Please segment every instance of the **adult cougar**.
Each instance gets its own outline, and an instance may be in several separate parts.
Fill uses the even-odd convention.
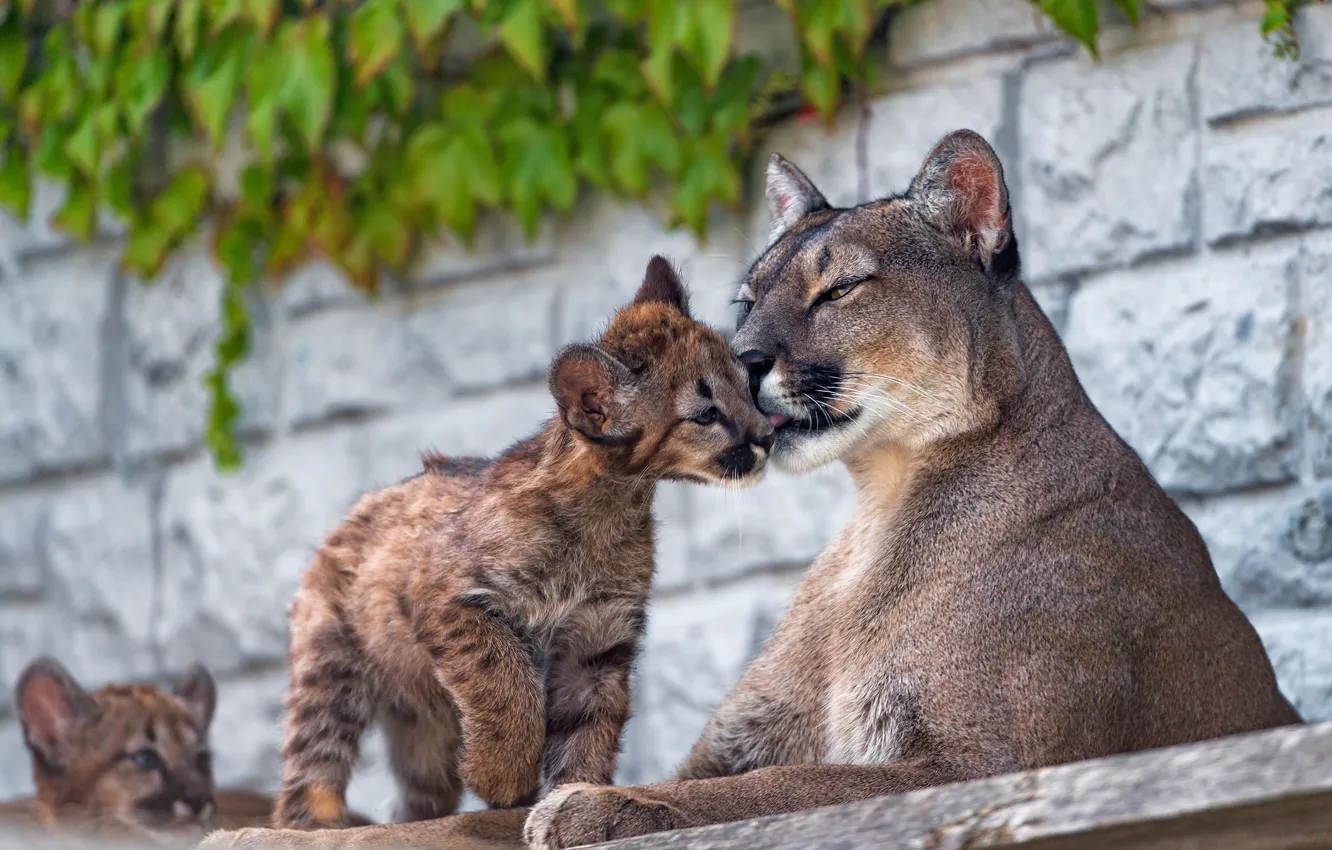
[[[859,489],[856,516],[812,566],[783,622],[718,711],[674,781],[640,788],[559,788],[534,809],[525,830],[533,847],[550,848],[841,803],[950,782],[1301,722],[1279,689],[1255,629],[1222,590],[1200,534],[1089,402],[1053,329],[1019,278],[1019,257],[1001,165],[989,145],[977,134],[961,130],[941,140],[904,196],[834,210],[804,174],[778,155],[769,163],[767,193],[773,223],[768,246],[742,285],[736,350],[748,366],[757,403],[778,427],[773,463],[798,472],[841,458]]]

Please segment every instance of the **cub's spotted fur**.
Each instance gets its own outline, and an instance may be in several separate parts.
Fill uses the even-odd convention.
[[[31,754],[37,797],[0,804],[0,819],[5,823],[113,836],[148,837],[156,840],[197,841],[207,829],[268,825],[273,804],[269,798],[243,791],[214,791],[208,733],[215,702],[215,687],[208,670],[197,664],[168,693],[148,684],[110,684],[87,694],[63,666],[49,658],[31,663],[20,676],[15,695],[27,747]]]
[[[405,821],[440,817],[455,810],[464,783],[494,807],[534,799],[562,782],[609,783],[630,704],[629,676],[640,638],[653,569],[652,501],[655,482],[664,478],[746,486],[761,477],[773,428],[750,402],[745,375],[721,336],[689,318],[684,287],[665,259],[652,260],[634,302],[617,313],[597,345],[570,345],[552,362],[548,383],[560,411],[534,437],[520,442],[494,460],[427,455],[419,475],[363,498],[323,543],[291,606],[291,686],[286,703],[284,769],[276,823],[299,828],[345,825],[345,791],[364,728],[377,718],[387,733]]]

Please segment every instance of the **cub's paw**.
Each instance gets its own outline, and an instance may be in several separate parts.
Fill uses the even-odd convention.
[[[525,760],[516,763],[512,756],[488,755],[482,752],[469,752],[464,758],[461,767],[461,773],[465,785],[493,808],[508,808],[529,801],[539,779],[539,761],[533,759],[529,765]]]
[[[667,804],[651,799],[638,789],[577,783],[562,786],[554,790],[532,810],[524,826],[524,838],[531,850],[556,850],[686,827],[690,825],[681,811]]]

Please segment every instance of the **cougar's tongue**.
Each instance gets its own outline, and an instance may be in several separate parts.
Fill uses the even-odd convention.
[[[766,414],[767,419],[774,428],[778,428],[790,421],[790,417],[786,415],[778,413]]]

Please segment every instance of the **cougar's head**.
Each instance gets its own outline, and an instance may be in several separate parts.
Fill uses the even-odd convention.
[[[564,349],[550,366],[549,383],[565,423],[602,454],[613,471],[628,475],[745,487],[761,480],[773,438],[773,427],[756,408],[748,390],[748,376],[720,334],[690,317],[686,289],[673,268],[663,257],[652,258],[634,302],[619,310],[596,344],[574,344]]]
[[[206,735],[215,702],[214,680],[202,666],[196,664],[169,693],[149,685],[107,685],[91,693],[85,692],[65,668],[53,659],[38,659],[25,668],[15,691],[25,742],[31,754],[39,803],[57,825],[112,833],[123,832],[160,841],[201,838],[214,813],[212,770]]]
[[[986,340],[1012,332],[1005,320],[1020,266],[1001,163],[985,140],[970,130],[948,134],[931,152],[906,193],[846,209],[834,209],[796,166],[774,153],[767,170],[767,195],[772,221],[768,246],[748,272],[737,297],[739,316],[734,346],[747,370],[756,404],[777,427],[773,461],[789,471],[804,471],[879,443],[919,444],[973,427],[983,412],[977,404],[977,389],[984,378]]]

